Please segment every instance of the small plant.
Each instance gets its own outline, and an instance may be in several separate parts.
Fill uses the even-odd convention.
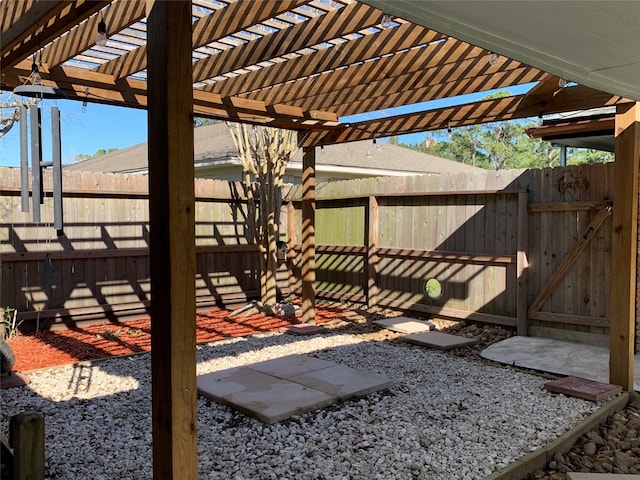
[[[15,337],[18,333],[18,327],[22,324],[23,320],[17,323],[17,315],[18,311],[14,308],[9,306],[3,307],[4,319],[5,338],[11,338]]]
[[[133,328],[128,328],[126,332],[129,335],[135,337],[141,336],[143,333],[141,330]]]
[[[112,328],[105,328],[104,332],[96,334],[97,338],[102,338],[106,340],[109,340],[114,341],[118,339],[121,333],[121,329],[115,330],[110,329]]]

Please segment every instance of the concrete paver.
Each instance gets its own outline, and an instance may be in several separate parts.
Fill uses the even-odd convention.
[[[197,376],[198,393],[268,423],[273,423],[298,414],[321,408],[341,400],[358,395],[364,395],[390,386],[393,382],[381,376],[365,372],[342,365],[308,356],[300,355],[290,355],[285,357]]]
[[[561,393],[593,401],[597,401],[612,396],[619,394],[622,390],[621,386],[586,379],[572,376],[568,376],[546,382],[545,381],[544,388],[552,392]]]
[[[424,321],[402,316],[391,318],[373,321],[372,323],[387,329],[401,333],[409,334],[434,330],[435,326],[432,322]]]
[[[271,376],[245,367],[198,376],[198,392],[202,395],[259,419],[266,423],[273,423],[295,415],[327,406],[336,402],[336,397],[321,391],[303,386],[297,383]]]
[[[534,337],[514,336],[493,344],[480,353],[483,358],[515,366],[537,370],[556,374],[573,376],[601,382],[608,382],[609,376],[609,348],[578,343],[546,338]],[[634,368],[635,375],[634,390],[640,390],[640,356],[635,355]]]
[[[334,366],[300,375],[290,378],[291,381],[334,395],[342,400],[355,396],[360,396],[392,386],[393,382],[381,376],[365,372],[348,367],[344,365],[336,365]]]
[[[471,345],[477,342],[476,339],[463,337],[456,335],[447,334],[442,332],[428,332],[426,333],[420,333],[409,335],[402,337],[402,340],[418,345],[444,350],[448,350],[454,348],[464,346]]]
[[[256,363],[248,366],[253,370],[268,374],[278,378],[287,379],[299,375],[329,367],[334,366],[334,362],[327,361],[308,356],[295,354],[274,359]]]
[[[292,335],[302,336],[313,335],[327,332],[327,329],[324,327],[319,325],[301,324],[295,324],[281,327],[277,330],[281,333],[284,333]]]

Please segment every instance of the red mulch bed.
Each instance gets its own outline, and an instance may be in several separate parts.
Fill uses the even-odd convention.
[[[20,335],[7,341],[16,355],[14,370],[23,371],[109,357],[151,351],[150,318],[143,318],[122,323],[108,323],[79,328],[41,332],[37,334]],[[272,317],[259,314],[248,316],[230,316],[231,311],[214,308],[206,312],[198,312],[196,320],[196,343],[209,342],[231,337],[246,336],[262,332],[272,331],[284,326],[300,323],[298,318],[290,317]],[[321,324],[349,314],[341,308],[325,308],[316,306],[316,323]]]

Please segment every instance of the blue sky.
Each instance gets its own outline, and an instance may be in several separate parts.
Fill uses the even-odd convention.
[[[96,151],[103,149],[116,148],[120,149],[147,141],[147,115],[145,110],[133,109],[89,103],[83,113],[82,102],[69,100],[45,101],[41,104],[43,119],[43,160],[50,160],[51,156],[50,131],[50,109],[51,105],[57,105],[60,111],[61,123],[61,138],[63,163],[72,163],[76,155],[81,154],[93,155]],[[17,123],[7,134],[0,138],[0,166],[19,166],[20,152],[20,129]]]
[[[43,157],[45,161],[51,159],[50,130],[49,110],[52,105],[56,105],[60,108],[61,124],[61,138],[63,163],[73,163],[75,156],[81,154],[93,155],[97,150],[113,148],[120,149],[147,141],[147,116],[145,110],[109,106],[89,103],[84,111],[81,102],[68,100],[46,101],[42,103],[43,115]],[[482,93],[429,102],[348,117],[340,118],[344,122],[351,122],[367,120],[388,116],[476,101],[491,92]],[[19,166],[20,152],[19,125],[15,125],[12,130],[0,138],[0,166]],[[400,137],[401,142],[412,144],[423,142],[425,138],[425,132]],[[522,94],[532,87],[532,83],[509,89],[511,94]]]

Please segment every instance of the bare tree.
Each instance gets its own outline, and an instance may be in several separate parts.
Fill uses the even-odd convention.
[[[0,95],[0,138],[7,134],[12,128],[16,122],[20,121],[20,106],[23,105],[28,106],[37,103],[38,99],[31,99],[27,101],[19,102],[12,93],[5,92]]]
[[[282,202],[282,191],[283,179],[288,161],[297,149],[297,139],[295,131],[284,130],[271,127],[251,126],[227,122],[242,165],[244,177],[243,183],[244,193],[248,201],[249,218],[255,242],[259,245],[260,259],[261,301],[265,307],[273,307],[277,301],[276,273],[277,269],[277,247],[279,238],[280,213]]]
[[[10,99],[0,98],[0,137],[1,137],[8,133],[16,122],[19,121],[20,114],[19,113],[20,103],[16,102],[15,99]],[[6,109],[8,112],[4,113]]]

